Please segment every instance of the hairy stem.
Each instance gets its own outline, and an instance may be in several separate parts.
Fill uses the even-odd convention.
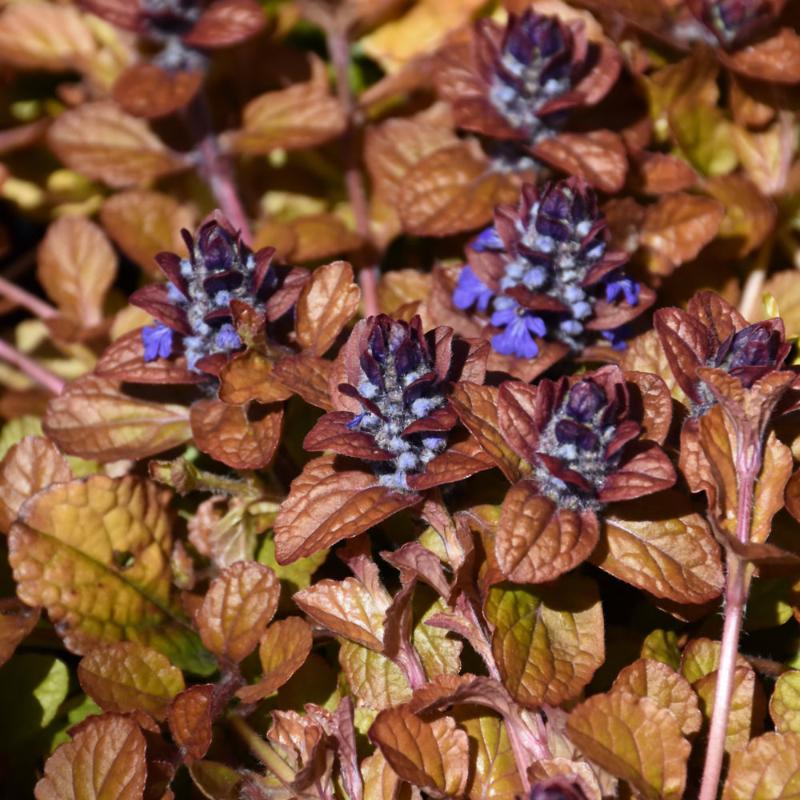
[[[252,245],[252,235],[247,216],[238,193],[230,160],[221,150],[212,123],[210,114],[205,96],[200,92],[191,103],[186,116],[197,142],[197,150],[200,160],[200,172],[208,184],[217,204],[247,245]]]
[[[64,388],[65,382],[62,378],[41,365],[33,359],[22,353],[4,340],[0,339],[0,359],[16,367],[34,381],[55,395],[61,394]]]
[[[25,308],[37,317],[41,319],[48,319],[56,317],[58,313],[56,309],[46,302],[5,278],[0,277],[0,295],[17,305]]]
[[[228,719],[228,723],[250,750],[252,754],[284,784],[288,786],[295,778],[294,771],[283,760],[272,747],[269,742],[257,733],[238,714],[232,714]]]
[[[725,750],[725,743],[732,698],[739,641],[747,595],[747,584],[746,567],[737,555],[728,549],[726,560],[725,615],[715,693],[699,800],[715,800],[718,794]],[[754,498],[754,485],[758,470],[757,465],[751,465],[738,471],[737,539],[744,544],[749,540]]]
[[[347,117],[347,128],[343,136],[345,160],[345,184],[355,220],[356,231],[366,242],[371,250],[370,234],[369,207],[364,177],[357,145],[358,129],[360,122],[357,105],[351,91],[349,80],[350,48],[346,32],[333,22],[326,26],[327,45],[336,76],[337,95]],[[368,262],[359,270],[359,282],[361,287],[365,312],[368,317],[379,313],[377,267]]]

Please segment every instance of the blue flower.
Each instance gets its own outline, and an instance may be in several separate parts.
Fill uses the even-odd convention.
[[[504,248],[502,240],[493,225],[483,230],[473,241],[470,246],[475,252],[494,251],[498,251]]]
[[[481,312],[486,312],[494,295],[491,289],[484,284],[467,264],[461,271],[457,285],[453,293],[453,301],[456,307],[463,310],[470,309],[473,305]]]
[[[217,333],[214,340],[217,347],[223,350],[235,350],[242,346],[242,342],[233,325],[229,323],[224,323]]]
[[[533,358],[540,352],[534,336],[543,337],[547,331],[544,321],[532,312],[524,309],[513,300],[509,303],[503,303],[501,308],[492,313],[491,323],[496,327],[505,329],[492,337],[492,345],[496,352],[505,355],[511,355],[523,358]]]
[[[607,302],[614,302],[620,295],[624,295],[625,300],[629,305],[634,306],[638,304],[640,289],[639,283],[628,277],[618,277],[607,281],[605,288],[605,294]]]
[[[142,330],[142,340],[144,347],[144,360],[147,362],[152,361],[158,358],[168,358],[172,352],[173,344],[173,330],[160,322],[152,326],[145,326]]]
[[[627,339],[630,333],[629,326],[622,326],[616,329],[603,331],[601,333],[602,337],[611,343],[612,349],[619,351],[627,349]]]

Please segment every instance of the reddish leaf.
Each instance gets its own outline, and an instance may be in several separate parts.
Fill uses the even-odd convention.
[[[272,623],[261,638],[259,652],[263,673],[261,678],[254,684],[240,688],[235,694],[245,703],[253,703],[273,693],[289,680],[292,676],[305,662],[312,648],[313,638],[311,627],[300,617],[290,617]]]
[[[559,508],[550,500],[538,494],[532,481],[520,481],[509,490],[503,502],[500,520],[495,538],[495,554],[499,568],[506,578],[517,583],[541,583],[553,580],[562,574],[571,570],[588,558],[598,541],[599,529],[597,519],[592,511],[578,512]]]
[[[353,269],[347,262],[338,261],[316,269],[302,291],[296,307],[296,327],[298,344],[304,349],[311,351],[312,355],[322,356],[333,344],[341,331],[355,313],[360,301],[361,293],[358,287],[353,281]]]
[[[638,166],[642,189],[645,193],[655,195],[667,194],[681,191],[693,187],[698,179],[697,174],[687,162],[682,159],[672,155],[654,152],[644,154]]]
[[[616,502],[633,499],[670,488],[674,485],[677,477],[674,467],[668,457],[657,444],[645,444],[636,447],[633,456],[628,458],[612,473],[608,476],[598,496],[604,502]]]
[[[282,505],[274,524],[276,556],[279,563],[285,564],[328,547],[338,541],[355,536],[404,508],[414,505],[420,501],[420,496],[414,493],[394,491],[378,485],[372,475],[361,471],[335,469],[333,456],[328,455],[313,460],[305,466],[301,475],[293,481],[289,495]]]
[[[25,605],[15,598],[2,598],[0,602],[0,666],[9,660],[17,647],[35,627],[40,617],[40,610]]]
[[[627,156],[623,142],[618,135],[608,130],[596,130],[588,133],[563,133],[551,138],[545,139],[535,146],[534,151],[536,156],[568,174],[582,177],[595,188],[612,195],[620,190],[624,184],[628,167]]]
[[[0,463],[0,530],[7,532],[16,518],[23,503],[41,489],[46,488],[52,484],[65,482],[71,480],[72,472],[66,460],[53,443],[43,437],[28,436],[10,448]]]
[[[800,38],[796,32],[789,28],[782,28],[777,34],[763,41],[741,48],[730,54],[721,52],[720,56],[724,63],[736,72],[760,80],[791,84],[800,83]]]
[[[191,427],[197,448],[225,464],[236,469],[260,469],[270,463],[280,441],[283,413],[282,407],[275,405],[229,405],[220,401],[211,399],[194,402],[190,410]]]
[[[137,724],[130,718],[114,714],[89,717],[74,733],[71,741],[61,745],[48,759],[45,765],[43,778],[36,784],[35,793],[36,800],[141,800],[144,795],[147,772],[145,739]]]
[[[200,18],[188,34],[182,37],[184,42],[189,46],[203,48],[218,48],[227,47],[241,42],[257,33],[265,26],[266,20],[263,10],[255,0],[215,0],[203,12]]]
[[[280,588],[279,581],[272,570],[256,562],[240,560],[224,570],[212,582],[202,604],[195,615],[196,625],[204,645],[221,659],[238,664],[255,649],[264,631],[277,610]]]
[[[199,759],[204,757],[210,747],[212,739],[213,705],[215,690],[214,684],[197,684],[187,689],[176,696],[169,708],[168,719],[171,734],[176,743],[189,759]]]
[[[495,466],[494,460],[488,455],[475,439],[469,437],[449,445],[446,450],[428,463],[424,472],[408,476],[408,486],[415,491],[421,491],[444,484],[454,483],[477,473],[491,468]]]
[[[150,63],[145,62],[131,66],[119,77],[113,88],[113,97],[123,110],[137,117],[154,119],[166,116],[187,106],[201,87],[203,80],[203,71],[169,71]]]
[[[327,410],[332,409],[329,391],[332,362],[306,354],[284,358],[276,363],[273,368],[275,376],[285,385],[311,405]]]

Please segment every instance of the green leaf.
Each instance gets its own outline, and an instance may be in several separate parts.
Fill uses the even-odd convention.
[[[787,732],[800,733],[800,671],[794,670],[780,676],[776,682],[769,706],[770,714],[779,732]]]
[[[80,695],[67,701],[62,708],[62,715],[59,720],[59,725],[50,742],[49,748],[51,752],[60,745],[70,740],[69,731],[76,725],[90,716],[102,714],[103,710],[87,695]]]
[[[53,721],[67,696],[69,685],[69,672],[65,663],[53,656],[27,653],[16,655],[0,669],[0,705],[5,723],[0,727],[0,750],[15,748],[43,729]]]
[[[340,646],[339,659],[342,670],[352,693],[361,704],[377,710],[408,701],[411,696],[411,690],[405,677],[399,667],[392,661],[380,653],[350,641],[343,641]]]
[[[98,475],[51,486],[26,503],[22,515],[9,534],[9,558],[14,572],[19,597],[30,605],[44,605],[68,649],[81,655],[101,642],[136,641],[159,650],[180,668],[205,675],[215,670],[215,663],[185,620],[173,596],[170,582],[171,522],[165,506],[170,496],[153,483],[128,477],[114,479]]]
[[[11,420],[4,425],[0,431],[0,460],[4,457],[8,451],[12,446],[20,441],[26,436],[42,436],[42,421],[38,417],[30,416],[20,416]]]
[[[647,635],[642,645],[640,654],[642,658],[660,661],[675,670],[679,669],[681,661],[681,654],[678,645],[678,636],[676,631],[657,629]]]
[[[526,587],[507,584],[492,587],[487,602],[486,617],[495,628],[492,641],[492,650],[504,684],[514,698],[524,705],[537,707],[543,703],[558,705],[577,696],[604,661],[604,629],[602,609],[596,584],[584,576],[569,574],[550,584],[534,587]]]

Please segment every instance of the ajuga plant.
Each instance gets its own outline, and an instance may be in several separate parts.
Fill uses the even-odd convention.
[[[800,201],[800,4],[795,0],[373,0],[15,0],[0,7],[0,694],[0,799],[75,800],[388,800],[442,798],[513,800],[789,800],[797,797],[800,771]]]

